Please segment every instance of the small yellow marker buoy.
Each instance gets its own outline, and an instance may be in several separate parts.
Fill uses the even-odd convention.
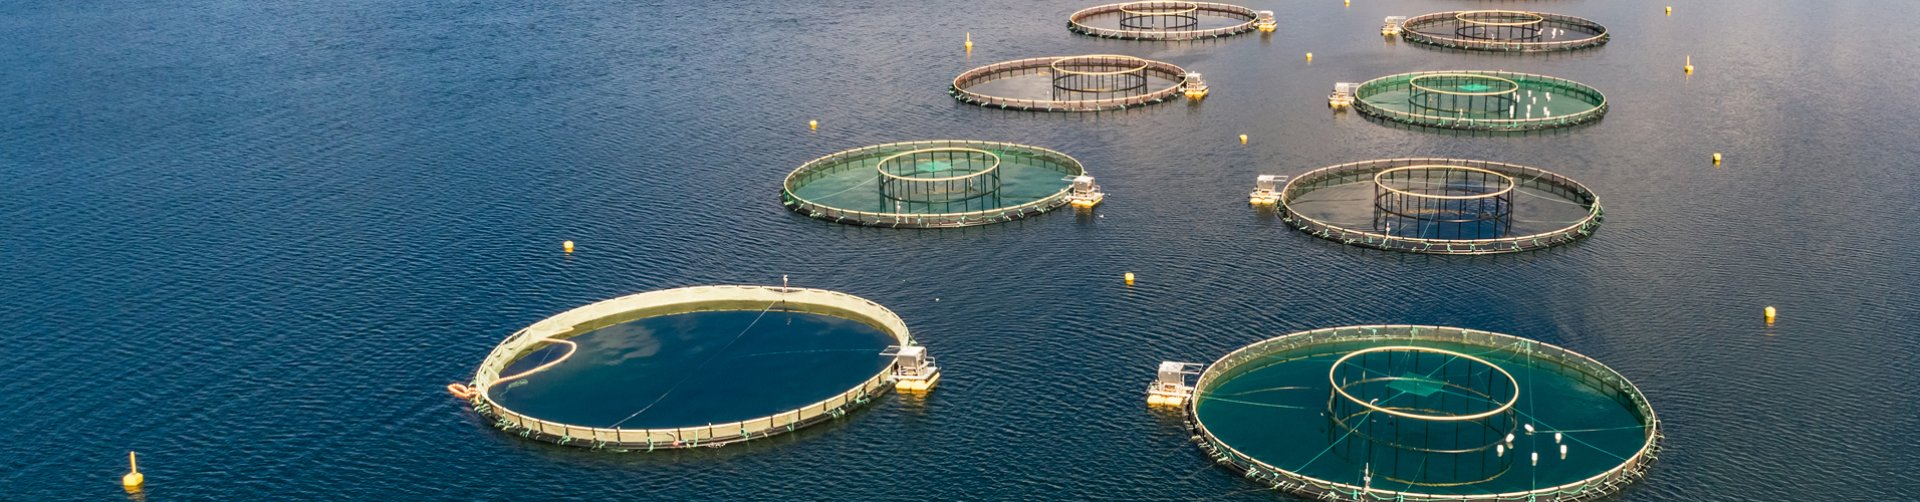
[[[135,452],[129,451],[130,472],[124,475],[122,479],[123,487],[130,489],[138,489],[144,484],[144,475],[137,470],[137,458]]]
[[[1690,74],[1694,72],[1694,67],[1691,63],[1690,55],[1688,55],[1685,62],[1684,70],[1686,74]]]
[[[1351,0],[1345,0],[1344,5],[1350,7],[1351,5]]]
[[[1665,10],[1666,14],[1666,15],[1670,16],[1672,12],[1672,8],[1671,6],[1667,6]]]
[[[1248,143],[1249,138],[1246,134],[1242,134],[1238,136],[1239,140],[1243,145]]]
[[[1310,63],[1312,61],[1313,57],[1313,53],[1309,52],[1305,54],[1305,60]]]
[[[563,251],[566,253],[570,253],[574,252],[575,248],[574,241],[568,240],[563,242]]]
[[[1765,321],[1769,325],[1774,324],[1777,312],[1775,307],[1771,306],[1767,306],[1764,310]]]
[[[1124,275],[1124,280],[1126,285],[1130,286],[1134,285],[1135,281],[1135,274],[1131,272],[1126,272]]]
[[[967,32],[965,41],[964,46],[966,50],[970,52],[974,46],[973,42],[971,41],[971,37],[970,32]]]
[[[817,130],[818,126],[818,120],[809,120],[809,126],[810,130]]]
[[[1722,161],[1722,154],[1718,152],[1712,153],[1712,161],[1714,165],[1719,165]]]

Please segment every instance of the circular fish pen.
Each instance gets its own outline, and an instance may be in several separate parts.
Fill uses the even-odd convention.
[[[839,223],[896,228],[948,228],[999,223],[1044,213],[1069,203],[1074,178],[1087,174],[1079,161],[1063,153],[1039,147],[1000,142],[947,140],[892,143],[842,151],[810,161],[790,173],[783,184],[782,203],[791,210],[811,217]]]
[[[1374,325],[1311,330],[1263,340],[1228,354],[1201,372],[1185,410],[1196,441],[1208,456],[1253,482],[1314,500],[1495,501],[1585,501],[1611,496],[1643,477],[1659,455],[1660,423],[1643,394],[1620,374],[1593,359],[1553,345],[1504,334],[1436,326]]]
[[[1603,209],[1594,192],[1572,179],[1536,168],[1497,162],[1440,158],[1404,158],[1361,161],[1326,167],[1292,178],[1280,192],[1277,206],[1285,223],[1314,236],[1355,246],[1420,253],[1473,255],[1526,251],[1569,243],[1593,234],[1603,219]]]
[[[1173,64],[1122,55],[1085,55],[1077,56],[1031,58],[997,63],[969,70],[954,79],[949,91],[957,100],[976,105],[1026,111],[1088,111],[1121,110],[1165,101],[1181,93],[1189,72]]]
[[[1603,94],[1584,84],[1554,77],[1502,71],[1432,71],[1400,74],[1377,78],[1360,84],[1353,91],[1353,108],[1369,117],[1424,127],[1485,131],[1527,131],[1571,126],[1599,120],[1609,106]]]
[[[1069,16],[1068,28],[1073,32],[1091,36],[1128,40],[1174,41],[1226,37],[1255,30],[1258,13],[1246,7],[1220,3],[1153,0],[1102,5],[1080,10]]]
[[[1401,22],[1401,34],[1404,39],[1429,45],[1454,49],[1509,52],[1539,52],[1573,50],[1594,47],[1605,44],[1610,38],[1608,30],[1602,25],[1587,19],[1548,13],[1502,10],[1444,11],[1415,17]]]
[[[724,445],[793,431],[801,427],[841,417],[893,387],[903,361],[889,354],[902,347],[920,352],[902,320],[887,308],[852,295],[817,289],[746,286],[701,286],[646,292],[582,306],[542,320],[507,337],[484,358],[470,384],[449,386],[498,428],[526,438],[599,450],[628,451]]]

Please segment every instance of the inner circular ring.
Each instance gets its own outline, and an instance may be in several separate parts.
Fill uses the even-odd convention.
[[[1373,411],[1406,418],[1433,421],[1467,421],[1489,417],[1511,410],[1519,396],[1519,387],[1516,380],[1509,372],[1490,362],[1468,354],[1436,348],[1415,346],[1385,346],[1369,348],[1348,353],[1335,361],[1329,371],[1329,381],[1336,393],[1350,401]],[[1346,361],[1357,356],[1380,352],[1421,352],[1445,355],[1475,362],[1493,369],[1505,377],[1515,391],[1507,401],[1494,409],[1479,413],[1467,415],[1430,415],[1411,413],[1385,408],[1360,399],[1350,394],[1340,384],[1337,378],[1337,371]]]
[[[1544,23],[1544,17],[1536,13],[1520,11],[1493,10],[1460,11],[1455,17],[1459,21],[1471,24],[1489,26],[1526,26]],[[1482,14],[1492,14],[1502,16],[1508,16],[1524,18],[1531,16],[1532,20],[1520,21],[1497,22],[1487,21],[1478,21],[1467,18],[1471,15],[1480,15]]]
[[[1146,1],[1122,4],[1120,8],[1121,13],[1142,16],[1169,16],[1196,13],[1199,7],[1198,3],[1188,2]],[[1161,10],[1134,10],[1133,7],[1142,6],[1148,9],[1165,8],[1160,6],[1169,4],[1183,6],[1185,8]]]
[[[1465,166],[1436,164],[1397,167],[1380,171],[1374,178],[1374,182],[1379,188],[1396,194],[1419,198],[1455,200],[1466,200],[1498,197],[1514,190],[1516,183],[1512,177],[1495,171]],[[1465,171],[1491,175],[1506,183],[1500,190],[1481,194],[1465,195],[1437,195],[1417,193],[1389,186],[1385,180],[1391,173],[1419,170],[1437,170]]]
[[[979,149],[956,147],[943,147],[914,150],[900,153],[883,158],[876,165],[876,169],[882,176],[890,179],[915,182],[938,182],[962,180],[981,176],[991,173],[1000,167],[1002,160],[1000,156],[992,152]],[[982,154],[992,159],[992,164],[984,169],[957,176],[934,178],[927,178],[898,175],[887,171],[887,167],[895,160],[904,157],[919,154],[937,153],[938,152],[955,152],[975,154]]]
[[[1520,88],[1520,84],[1513,80],[1494,76],[1468,73],[1441,73],[1415,76],[1408,80],[1408,84],[1414,89],[1433,93],[1464,96],[1492,96],[1517,93]],[[1443,90],[1420,85],[1420,80],[1432,78],[1460,78],[1486,80],[1503,83],[1511,87],[1505,90],[1468,92]]]
[[[1074,56],[1057,59],[1050,63],[1049,67],[1056,72],[1073,75],[1117,75],[1144,72],[1150,65],[1146,60],[1130,56],[1118,55],[1090,55],[1088,56]],[[1085,60],[1092,60],[1085,64],[1093,65],[1102,64],[1098,60],[1102,58],[1111,58],[1135,61],[1139,62],[1139,66],[1117,70],[1105,71],[1096,71],[1074,70],[1065,69],[1060,66],[1063,62],[1069,62]]]

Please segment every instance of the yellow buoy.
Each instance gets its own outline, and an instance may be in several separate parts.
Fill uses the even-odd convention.
[[[124,475],[122,479],[123,487],[131,489],[136,489],[142,486],[144,482],[144,475],[137,470],[137,458],[135,452],[129,451],[130,472]]]
[[[1305,59],[1307,62],[1311,62],[1313,58],[1313,53],[1309,52],[1305,54]]]
[[[1240,134],[1242,135],[1239,135],[1239,141],[1243,144],[1247,144],[1249,140],[1248,136],[1244,134]]]
[[[971,40],[971,36],[969,31],[966,35],[966,39],[964,44],[966,51],[971,51],[974,45]]]
[[[1350,7],[1351,3],[1351,0],[1345,0],[1344,5]]]
[[[1722,162],[1722,153],[1716,152],[1712,154],[1712,160],[1713,164],[1718,165]]]
[[[817,120],[809,120],[809,126],[810,130],[817,130],[819,124]]]
[[[1124,275],[1124,280],[1126,284],[1130,286],[1135,284],[1135,274],[1131,272],[1126,272]]]
[[[1771,306],[1767,306],[1764,310],[1765,322],[1770,325],[1775,322],[1777,312],[1775,307]]]
[[[1687,55],[1686,62],[1684,68],[1684,73],[1690,74],[1694,72],[1694,67],[1691,63],[1690,55]]]
[[[1672,8],[1671,6],[1667,6],[1665,10],[1666,11],[1666,15],[1670,16],[1672,12]]]
[[[563,242],[563,249],[565,253],[570,253],[574,252],[575,246],[573,241],[568,240]]]

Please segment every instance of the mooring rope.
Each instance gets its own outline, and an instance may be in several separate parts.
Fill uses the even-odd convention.
[[[560,358],[547,362],[528,370],[508,376],[496,378],[488,387],[501,384],[513,380],[523,378],[550,368],[563,362],[570,358],[578,349],[578,344],[570,340],[558,339],[545,339],[538,342],[563,344],[568,346],[568,350]]]
[[[749,325],[718,350],[712,356],[685,372],[683,376],[658,397],[647,405],[625,418],[613,424],[608,428],[617,429],[625,422],[634,418],[655,406],[695,374],[697,370],[716,359],[752,329],[765,315],[771,308],[785,301],[781,300],[771,303],[761,311]]]

